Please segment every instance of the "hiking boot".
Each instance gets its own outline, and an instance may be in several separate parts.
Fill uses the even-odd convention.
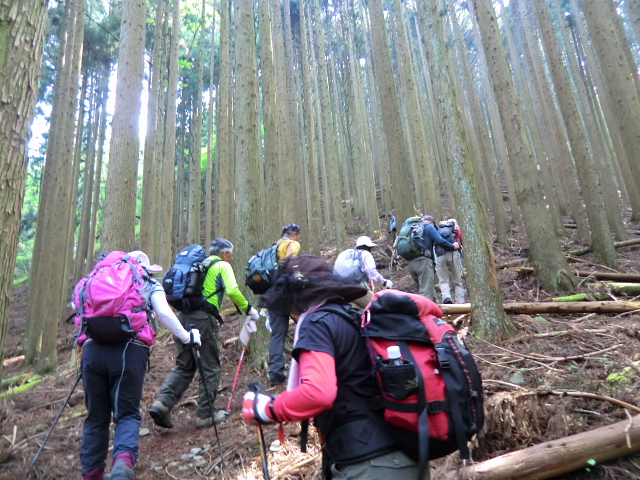
[[[215,414],[212,422],[212,417],[202,418],[196,417],[196,429],[203,429],[211,427],[214,423],[219,424],[226,421],[228,417],[227,413],[223,410],[218,410]]]
[[[444,298],[442,303],[445,304],[453,304],[453,302],[451,298],[450,297],[446,297]]]
[[[103,469],[99,468],[97,468],[93,470],[84,474],[83,476],[83,480],[105,480],[109,478],[104,475],[104,473]]]
[[[154,421],[155,424],[161,427],[170,429],[174,427],[174,426],[169,408],[160,401],[154,401],[153,405],[149,410],[150,415]]]
[[[277,386],[282,384],[287,381],[287,377],[285,376],[281,377],[275,377],[271,379],[270,378],[270,382],[271,386]]]
[[[131,453],[123,453],[125,454],[118,455],[114,461],[114,465],[110,476],[110,480],[133,480],[135,477],[133,466],[133,459]]]

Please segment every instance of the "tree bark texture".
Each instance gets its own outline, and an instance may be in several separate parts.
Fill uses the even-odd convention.
[[[38,211],[38,222],[32,258],[28,299],[25,355],[27,363],[37,363],[37,368],[45,370],[57,366],[57,333],[59,308],[66,294],[67,280],[64,276],[70,224],[71,184],[73,165],[73,142],[74,122],[77,105],[79,62],[82,50],[77,51],[76,42],[82,45],[84,20],[84,0],[69,0],[65,6],[64,33],[57,63],[49,138]]]
[[[482,36],[482,42],[489,66],[493,86],[498,102],[501,120],[509,153],[509,160],[512,164],[516,191],[523,217],[532,259],[543,287],[549,290],[571,290],[575,281],[564,258],[558,241],[549,235],[550,216],[545,208],[538,176],[533,156],[533,151],[526,133],[526,127],[523,121],[521,104],[514,83],[514,79],[509,66],[507,55],[499,29],[495,11],[491,2],[487,0],[474,0],[473,3]]]
[[[369,13],[372,39],[374,68],[378,84],[381,102],[382,118],[389,156],[389,162],[393,207],[399,222],[415,214],[413,203],[414,186],[410,166],[409,150],[402,126],[399,101],[398,97],[389,44],[388,34],[381,0],[369,0]]]
[[[468,254],[465,259],[470,298],[473,306],[474,328],[482,338],[495,340],[509,337],[516,329],[502,308],[502,298],[495,268],[493,249],[487,219],[476,192],[474,181],[474,173],[462,123],[461,113],[458,105],[445,50],[444,31],[441,18],[436,10],[436,0],[421,3],[420,15],[426,37],[429,43],[428,50],[434,81],[434,89],[439,92],[438,108],[445,135],[448,160],[453,179],[452,192],[458,198],[457,207],[458,219],[464,232],[465,243],[468,247]]]
[[[13,0],[0,0],[0,270],[5,273],[0,277],[0,377],[2,372],[3,347],[8,324],[8,313],[13,287],[13,275],[16,259],[26,176],[27,156],[27,145],[38,92],[43,52],[45,27],[47,22],[47,0],[26,0],[18,3]]]
[[[116,94],[115,110],[113,120],[105,203],[103,231],[101,250],[106,253],[115,250],[129,251],[133,249],[135,240],[137,177],[140,141],[138,124],[140,115],[143,72],[143,57],[146,26],[146,0],[123,0]]]

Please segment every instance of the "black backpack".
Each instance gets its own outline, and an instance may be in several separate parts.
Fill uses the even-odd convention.
[[[205,302],[219,291],[217,291],[207,297],[203,296],[203,286],[207,273],[208,268],[221,260],[217,259],[210,262],[206,253],[201,245],[192,245],[180,251],[176,256],[173,266],[165,274],[162,283],[168,302],[172,307],[181,312],[190,312],[198,310],[208,310]]]
[[[369,404],[348,390],[343,393],[359,408],[370,413],[369,417],[376,423],[384,422],[391,426],[415,433],[415,436],[398,436],[406,454],[420,462],[422,472],[430,460],[440,458],[459,449],[462,460],[471,458],[467,443],[483,427],[484,419],[482,380],[473,356],[459,339],[453,327],[436,316],[435,304],[418,295],[385,290],[375,294],[364,313],[347,307],[332,305],[322,306],[313,313],[326,311],[342,316],[359,331],[370,353],[373,373],[378,380],[381,395]],[[398,345],[402,353],[403,361],[398,366],[386,360],[387,346]],[[372,409],[384,408],[384,418],[375,414]]]
[[[277,249],[280,242],[276,242],[270,247],[262,250],[252,256],[249,260],[246,266],[246,280],[245,285],[255,294],[263,294],[276,282],[278,271]]]

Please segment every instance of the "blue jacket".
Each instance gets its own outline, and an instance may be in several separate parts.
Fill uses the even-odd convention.
[[[453,244],[442,237],[434,226],[424,224],[421,239],[415,239],[416,244],[425,251],[425,255],[431,258],[436,258],[433,251],[435,245],[437,245],[448,251],[455,250],[455,248]]]

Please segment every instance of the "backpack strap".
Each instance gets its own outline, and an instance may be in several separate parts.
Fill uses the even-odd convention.
[[[424,379],[420,371],[408,345],[406,341],[396,341],[399,347],[403,356],[412,363],[417,371],[416,377],[418,381],[418,427],[419,455],[419,472],[418,479],[422,479],[429,466],[429,437],[428,406],[425,387],[424,383]]]
[[[224,321],[219,312],[218,308],[210,302],[208,300],[224,290],[224,287],[220,287],[208,296],[204,297],[203,306],[206,308],[202,309],[216,318],[220,325],[224,325]],[[214,265],[222,260],[219,258],[211,261],[206,267],[208,271]]]
[[[449,405],[451,409],[451,417],[458,447],[461,459],[470,459],[470,454],[466,437],[466,432],[459,404],[455,397],[455,393],[452,388],[447,388],[447,397]],[[441,372],[445,380],[447,387],[455,385],[455,379],[451,370],[451,365],[450,360],[447,355],[447,350],[441,343],[434,346],[437,354]],[[452,348],[456,348],[452,341],[450,342]],[[445,337],[442,342],[450,340]]]

